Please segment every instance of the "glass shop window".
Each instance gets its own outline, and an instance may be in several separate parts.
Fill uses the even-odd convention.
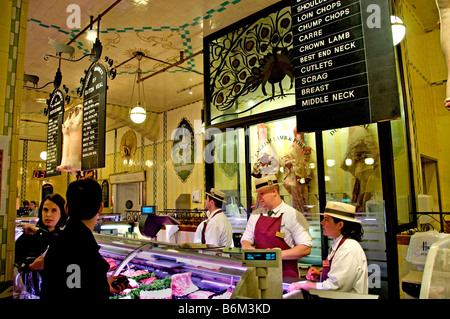
[[[411,183],[415,183],[410,178],[408,154],[405,132],[405,128],[401,120],[391,121],[391,126],[395,176],[395,181],[397,201],[397,216],[399,225],[407,224],[413,221],[413,217],[410,213],[412,210],[412,200],[415,200],[411,196]]]
[[[381,274],[381,285],[387,285],[387,277],[384,206],[383,199],[379,150],[377,124],[371,124],[331,130],[323,132],[326,201],[338,201],[352,204],[357,207],[356,218],[362,222],[364,234],[361,244],[367,256],[369,270],[378,269]]]
[[[215,180],[214,187],[222,191],[226,194],[225,203],[222,208],[229,218],[242,218],[246,222],[247,218],[246,201],[247,203],[245,176],[245,146],[244,129],[239,128],[237,129],[229,129],[225,132],[214,135],[214,150],[206,151],[210,154],[214,154],[214,174]],[[242,230],[244,232],[245,224]]]
[[[254,179],[267,174],[275,174],[282,185],[279,190],[284,201],[295,208],[303,214],[309,223],[311,236],[313,237],[314,247],[310,255],[302,259],[301,262],[315,264],[321,264],[321,238],[320,219],[318,203],[318,194],[316,164],[316,146],[314,133],[296,132],[296,117],[258,124],[249,128],[250,145],[249,149],[251,162],[252,190],[254,190]],[[258,208],[259,204],[256,197],[256,193],[252,193],[252,209]]]

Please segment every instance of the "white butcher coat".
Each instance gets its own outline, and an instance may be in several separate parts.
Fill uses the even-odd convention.
[[[344,292],[348,292],[368,294],[368,268],[366,256],[360,244],[355,240],[348,237],[336,252],[336,249],[343,236],[341,235],[333,242],[330,253],[327,258],[329,260],[334,255],[328,275],[328,279],[315,285],[317,289],[330,290],[335,290]]]
[[[283,200],[280,205],[273,209],[274,214],[270,217],[278,217],[283,213],[280,232],[284,233],[284,240],[291,248],[301,244],[309,247],[313,247],[313,244],[311,236],[309,232],[309,224],[302,214],[294,208],[288,205]],[[267,209],[263,208],[258,208],[250,216],[247,223],[245,231],[241,239],[241,243],[244,239],[254,245],[254,237],[255,227],[260,215],[268,216],[267,213]]]
[[[194,238],[194,243],[201,243],[201,237],[203,227],[205,227],[205,222],[207,222],[206,230],[205,235],[206,240],[206,244],[211,245],[223,246],[228,247],[233,247],[233,233],[232,226],[227,216],[223,213],[216,214],[213,218],[211,218],[217,210],[210,213],[208,219],[199,224],[195,233]]]

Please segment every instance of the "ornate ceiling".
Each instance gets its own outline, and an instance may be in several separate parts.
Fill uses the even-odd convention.
[[[118,71],[114,80],[108,79],[108,105],[114,105],[107,109],[107,129],[127,125],[126,121],[118,120],[125,109],[136,103],[137,90],[132,94],[139,59],[133,58],[137,52],[142,52],[145,56],[140,63],[145,93],[146,110],[158,113],[203,100],[203,38],[208,35],[265,8],[279,1],[277,0],[235,0],[231,1],[211,0],[182,1],[178,0],[79,0],[75,1],[47,0],[30,0],[28,18],[25,58],[25,73],[39,78],[38,83],[24,82],[24,86],[36,88],[24,88],[22,107],[21,138],[41,140],[46,140],[46,117],[44,113],[45,103],[54,87],[52,83],[42,88],[46,84],[53,81],[59,65],[62,75],[62,85],[68,86],[68,93],[71,97],[69,108],[82,101],[77,99],[76,91],[80,84],[80,78],[84,78],[84,72],[91,64],[89,57],[81,58],[92,51],[93,42],[87,39],[87,32],[81,32],[90,25],[91,18],[96,19],[100,16],[99,38],[103,46],[102,59],[107,57],[113,60],[112,66]],[[61,53],[62,61],[47,55],[56,56],[58,44],[73,46],[73,54]],[[80,23],[76,26],[76,13],[69,4],[79,5]],[[94,28],[98,28],[98,22],[94,22]],[[177,62],[178,66],[169,67]]]
[[[25,73],[39,77],[38,83],[24,82],[24,86],[35,86],[35,88],[24,88],[23,94],[20,135],[22,139],[46,141],[47,119],[44,112],[49,95],[53,90],[53,84],[37,89],[54,80],[59,64],[62,75],[62,84],[69,88],[68,94],[72,97],[69,108],[81,102],[76,100],[76,91],[80,84],[80,80],[91,63],[88,57],[81,59],[86,54],[90,54],[93,43],[86,38],[88,32],[81,32],[89,25],[91,20],[100,17],[99,38],[103,45],[102,59],[108,57],[113,61],[112,66],[118,71],[115,79],[108,81],[108,103],[107,116],[107,130],[123,126],[129,126],[138,131],[140,127],[129,122],[127,114],[131,104],[135,104],[136,92],[132,94],[138,62],[134,56],[141,51],[147,58],[143,57],[140,64],[145,92],[145,102],[147,111],[158,113],[203,100],[203,38],[275,3],[280,0],[192,0],[188,1],[174,0],[84,0],[71,1],[50,0],[29,0],[28,20],[25,56]],[[434,1],[406,0],[407,9],[412,11],[427,31],[437,28],[437,12]],[[61,60],[51,57],[44,59],[45,55],[56,55],[56,46],[49,43],[54,41],[64,45],[69,44],[73,49],[73,55],[62,53],[62,57],[71,61]],[[79,6],[79,26],[70,25],[77,22],[70,4]],[[183,62],[173,67],[167,68],[169,64],[179,63],[181,59]],[[96,21],[94,28],[99,25]]]

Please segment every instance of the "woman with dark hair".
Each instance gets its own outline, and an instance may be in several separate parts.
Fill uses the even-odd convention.
[[[363,230],[360,221],[355,219],[356,206],[338,202],[328,202],[326,206],[323,219],[321,223],[324,235],[334,238],[330,253],[325,261],[323,261],[323,269],[320,273],[316,268],[311,267],[308,272],[306,278],[308,281],[297,282],[290,285],[288,291],[300,290],[301,289],[308,291],[312,288],[314,289],[331,290],[367,294],[368,292],[368,275],[367,260],[364,252],[359,242],[362,238],[363,234]]]
[[[25,283],[32,281],[31,287],[27,287],[27,290],[34,295],[39,295],[39,276],[37,272],[43,270],[44,261],[43,254],[47,249],[56,239],[64,228],[68,217],[64,208],[66,201],[61,195],[55,193],[46,196],[40,205],[38,215],[39,219],[35,227],[30,227],[17,239],[15,247],[15,263]]]
[[[67,205],[66,210],[70,217],[65,228],[57,242],[50,246],[45,257],[44,274],[42,283],[41,300],[78,300],[82,299],[91,301],[98,300],[107,300],[111,294],[120,293],[127,285],[126,280],[122,280],[124,276],[107,276],[110,266],[99,252],[100,247],[97,243],[93,233],[99,217],[103,210],[102,190],[98,182],[92,179],[80,179],[69,184],[66,194]]]

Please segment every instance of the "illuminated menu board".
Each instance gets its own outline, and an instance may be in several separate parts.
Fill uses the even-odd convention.
[[[383,120],[398,118],[400,115],[396,79],[394,54],[389,17],[389,7],[386,0],[371,1],[351,0],[293,0],[291,10],[293,22],[295,81],[296,89],[297,125],[301,131],[315,131],[371,123]]]

